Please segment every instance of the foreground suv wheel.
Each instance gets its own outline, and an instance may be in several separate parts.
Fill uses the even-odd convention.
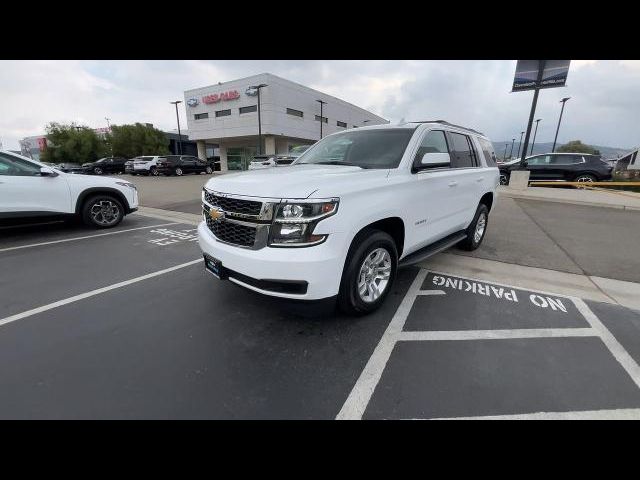
[[[361,315],[372,312],[379,308],[390,291],[396,275],[398,257],[395,242],[389,234],[378,230],[367,230],[357,236],[348,253],[342,277],[338,298],[338,305],[343,312],[352,315]]]
[[[482,203],[478,207],[473,220],[466,230],[467,237],[458,244],[458,247],[464,250],[471,251],[477,249],[480,245],[485,236],[488,222],[488,217],[489,211],[486,205]]]
[[[81,212],[83,221],[86,225],[101,228],[109,228],[114,227],[120,223],[124,216],[124,208],[120,201],[114,197],[109,195],[97,195],[88,199],[84,204]]]

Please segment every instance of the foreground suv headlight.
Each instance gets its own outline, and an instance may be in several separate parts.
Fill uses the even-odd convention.
[[[326,240],[327,235],[317,235],[313,234],[314,229],[318,222],[336,213],[339,205],[339,198],[327,199],[301,201],[284,201],[277,205],[270,236],[270,246],[277,247],[300,247],[316,245]]]

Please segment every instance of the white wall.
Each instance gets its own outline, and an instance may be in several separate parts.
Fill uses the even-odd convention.
[[[320,104],[315,100],[320,99],[327,102],[323,108],[323,116],[328,117],[328,122],[323,124],[323,136],[345,129],[336,125],[338,120],[347,123],[348,127],[387,123],[385,119],[354,105],[334,97],[270,74],[262,74],[216,85],[185,91],[185,104],[190,140],[207,139],[215,140],[228,137],[256,136],[258,127],[257,112],[239,115],[239,107],[257,105],[257,97],[244,94],[248,86],[263,83],[269,85],[261,90],[261,120],[262,134],[305,139],[316,142],[320,137],[320,122],[315,120],[315,115],[320,115]],[[241,95],[238,99],[222,101],[212,104],[205,104],[202,100],[203,96],[230,91],[235,90]],[[215,118],[215,111],[231,109],[231,116]],[[300,118],[286,113],[287,108],[303,111],[304,117]],[[198,113],[209,113],[209,119],[195,120],[194,115]],[[187,101],[192,97],[197,98],[200,103],[195,107],[188,106]]]

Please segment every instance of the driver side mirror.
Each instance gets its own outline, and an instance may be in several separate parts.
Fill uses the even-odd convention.
[[[421,166],[429,168],[446,167],[450,166],[450,157],[449,153],[439,153],[431,152],[423,154],[421,161]]]
[[[48,167],[41,167],[40,170],[40,175],[44,177],[55,177],[59,174],[52,169]]]

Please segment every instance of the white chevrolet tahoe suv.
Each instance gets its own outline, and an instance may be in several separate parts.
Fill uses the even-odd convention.
[[[134,184],[114,178],[67,173],[14,153],[0,150],[0,220],[44,217],[71,216],[81,217],[85,224],[99,228],[107,228],[117,226],[126,214],[136,211],[138,207],[138,194]]]
[[[332,134],[315,144],[286,169],[275,168],[223,175],[207,182],[202,193],[204,221],[198,227],[199,244],[204,254],[205,268],[216,276],[263,294],[294,299],[313,300],[336,297],[342,310],[351,314],[369,313],[379,307],[391,289],[398,266],[414,264],[455,244],[466,250],[476,249],[484,239],[490,210],[494,204],[499,174],[491,141],[481,133],[441,121],[430,121],[366,127]]]

